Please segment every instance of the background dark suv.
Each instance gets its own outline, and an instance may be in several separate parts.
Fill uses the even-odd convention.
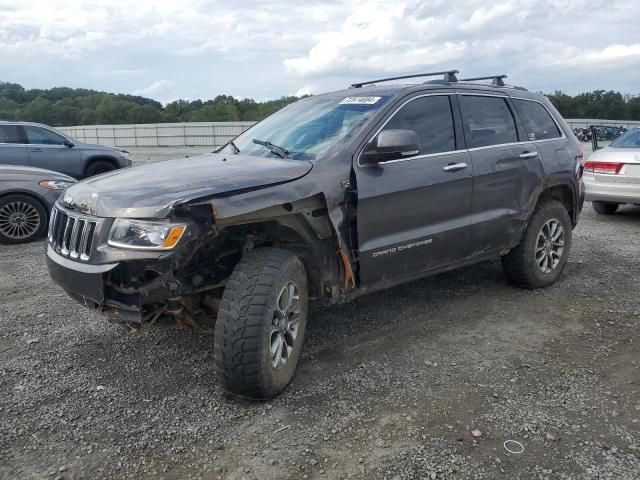
[[[42,124],[19,122],[0,122],[0,164],[30,166],[63,173],[77,179],[81,179],[132,165],[127,151],[119,148],[106,146],[81,143],[57,130]]]

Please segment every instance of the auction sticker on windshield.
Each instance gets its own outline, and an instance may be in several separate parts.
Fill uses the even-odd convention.
[[[372,105],[378,102],[382,98],[377,96],[356,96],[352,97],[347,97],[340,101],[340,104],[346,104],[367,105]]]

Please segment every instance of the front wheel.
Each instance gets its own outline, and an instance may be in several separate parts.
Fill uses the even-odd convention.
[[[288,251],[274,248],[261,248],[250,252],[238,263],[229,279],[222,297],[215,329],[214,357],[217,379],[228,392],[239,396],[260,399],[271,399],[282,392],[292,380],[300,354],[306,325],[308,301],[308,286],[304,265],[296,255]]]
[[[86,178],[109,172],[115,169],[115,166],[111,163],[107,161],[102,160],[98,160],[91,163],[87,168],[85,174]]]
[[[549,200],[538,205],[531,218],[520,244],[502,258],[503,269],[509,281],[521,287],[530,289],[545,287],[554,283],[563,271],[570,251],[572,240],[572,228],[570,219],[567,211],[563,204],[556,200]]]
[[[31,197],[24,195],[16,194],[6,196],[0,199],[0,243],[11,244],[26,243],[40,238],[44,233],[47,227],[47,214],[44,208],[38,201]]]

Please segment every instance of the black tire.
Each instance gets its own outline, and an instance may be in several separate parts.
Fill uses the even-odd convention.
[[[520,287],[529,289],[546,287],[554,283],[563,271],[571,248],[572,238],[572,227],[569,215],[563,204],[555,200],[547,200],[537,206],[531,218],[520,244],[514,248],[506,255],[502,257],[502,263],[505,274],[510,282]],[[555,256],[549,255],[550,263],[545,263],[543,256],[548,255],[549,249],[558,249],[554,242],[547,243],[543,241],[544,247],[539,251],[543,226],[553,225],[553,221],[557,222],[562,226],[563,234],[562,242],[563,246],[559,253],[555,250]],[[542,258],[543,265],[539,266],[537,258]],[[543,273],[543,268],[551,270]]]
[[[308,286],[304,265],[296,255],[288,251],[274,248],[261,248],[250,252],[237,264],[229,280],[222,297],[215,328],[214,356],[217,379],[228,392],[235,395],[256,399],[270,399],[282,392],[292,380],[300,354],[306,325],[308,306]],[[286,314],[282,316],[276,311],[277,303],[286,286],[291,286],[291,281],[297,288],[299,309],[296,335],[284,364],[276,367],[272,355],[272,339],[279,334],[273,331],[278,318],[294,319]],[[291,340],[291,335],[282,334],[282,339]]]
[[[85,173],[85,177],[90,177],[101,174],[109,172],[116,169],[116,168],[111,162],[102,160],[96,160],[89,164],[87,168]]]
[[[27,243],[42,237],[48,226],[48,218],[46,210],[38,200],[26,195],[17,194],[13,194],[0,198],[0,243],[7,244],[14,244]]]
[[[614,214],[617,210],[620,204],[618,203],[594,201],[592,204],[594,211],[599,214],[606,215],[610,215]]]

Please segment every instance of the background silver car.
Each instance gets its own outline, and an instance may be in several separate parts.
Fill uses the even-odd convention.
[[[585,200],[593,202],[593,208],[598,213],[608,215],[615,213],[620,204],[640,204],[640,127],[628,132],[611,142],[607,147],[594,151],[584,164],[584,171],[583,178],[585,186]]]
[[[99,145],[81,143],[65,134],[46,125],[26,122],[12,122],[0,121],[0,164],[29,166],[47,169],[60,172],[78,179],[86,178],[113,170],[130,166],[129,152],[121,148]]]
[[[64,190],[75,182],[74,178],[55,172],[38,168],[4,165],[0,165],[0,243],[25,243],[40,238],[47,230],[49,214],[54,203]]]

